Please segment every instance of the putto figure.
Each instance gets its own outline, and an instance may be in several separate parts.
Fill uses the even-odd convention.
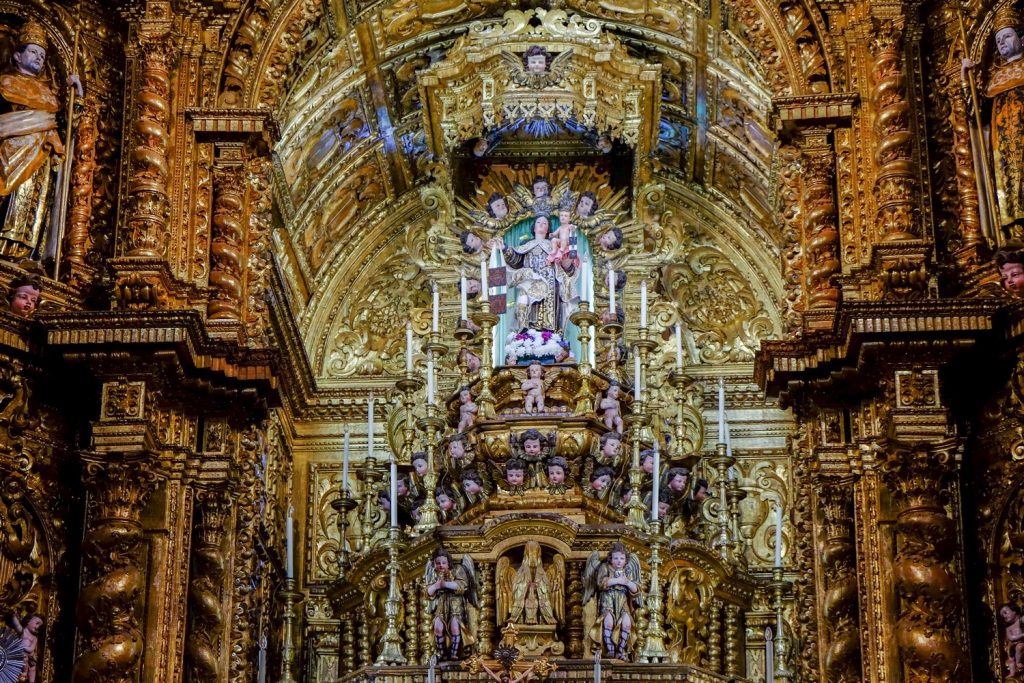
[[[521,389],[524,393],[524,413],[540,413],[544,412],[545,405],[544,386],[544,371],[543,367],[540,363],[534,362],[527,369],[528,378],[521,383]]]
[[[620,542],[615,542],[603,562],[597,550],[588,559],[583,578],[584,587],[583,602],[585,606],[596,594],[598,601],[596,622],[591,629],[590,637],[599,647],[603,644],[605,652],[609,658],[627,659],[628,646],[633,623],[634,609],[640,606],[640,560]]]
[[[25,666],[18,681],[26,683],[36,683],[37,678],[39,637],[44,623],[43,618],[37,614],[31,614],[23,625],[16,615],[12,615],[11,620],[12,625],[21,637],[21,644],[25,654]]]
[[[29,19],[20,29],[10,68],[0,76],[0,176],[0,197],[7,198],[3,209],[2,250],[8,256],[25,257],[37,246],[44,226],[46,213],[41,206],[50,194],[52,176],[50,165],[51,156],[62,156],[65,150],[59,134],[56,116],[61,106],[57,96],[46,79],[44,71],[48,42],[44,27]],[[75,74],[67,80],[80,97],[84,94],[79,77]]]
[[[1024,297],[1024,243],[1012,240],[1005,243],[1001,249],[996,253],[995,260],[1000,276],[1000,281],[1005,290],[1015,297]]]
[[[432,624],[439,658],[456,660],[475,643],[474,630],[471,625],[469,606],[478,607],[476,574],[473,560],[468,554],[463,556],[461,564],[456,565],[447,549],[438,548],[426,565],[424,579],[427,595],[430,600],[428,611],[433,617]]]

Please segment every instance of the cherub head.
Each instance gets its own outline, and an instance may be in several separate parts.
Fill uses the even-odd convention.
[[[483,246],[483,241],[478,235],[468,230],[463,230],[460,234],[460,240],[464,253],[469,254],[476,254],[480,252]]]
[[[696,480],[693,495],[693,500],[700,503],[708,497],[709,489],[709,484],[707,480],[703,479]]]
[[[563,340],[559,342],[559,347],[555,357],[555,362],[563,362],[571,358],[571,353],[568,341]]]
[[[438,507],[444,512],[452,511],[455,507],[454,493],[450,489],[444,488],[439,488],[434,496]]]
[[[533,181],[532,186],[535,199],[546,197],[550,191],[550,186],[546,177],[538,175]]]
[[[577,215],[581,217],[590,217],[598,208],[596,196],[592,191],[585,191],[581,194],[577,203],[576,210]]]
[[[621,451],[621,443],[622,435],[617,432],[607,432],[601,436],[600,443],[600,449],[601,455],[610,458],[614,458],[618,457]]]
[[[532,362],[528,367],[527,372],[529,379],[542,379],[544,375],[544,370],[542,365],[538,362]]]
[[[467,386],[463,386],[459,392],[459,399],[462,404],[467,404],[472,402],[472,397],[470,388]]]
[[[416,474],[420,477],[426,476],[428,469],[428,461],[427,454],[421,451],[413,453],[411,463]]]
[[[457,434],[450,439],[448,450],[450,458],[455,462],[461,462],[466,459],[468,448],[468,437],[464,434]]]
[[[449,552],[443,548],[439,548],[434,552],[433,561],[435,572],[442,574],[448,572],[453,563],[452,557]]]
[[[548,59],[549,55],[545,48],[535,45],[529,47],[525,52],[523,56],[524,67],[528,73],[535,74],[544,73],[547,69]]]
[[[525,480],[525,471],[526,465],[524,461],[518,458],[513,458],[506,462],[505,471],[505,477],[508,484],[512,486],[522,486]]]
[[[613,251],[621,248],[623,239],[623,234],[621,229],[617,227],[613,227],[603,232],[598,241],[599,245],[604,249],[608,251]]]
[[[461,479],[462,489],[468,495],[475,495],[483,492],[483,483],[481,475],[475,470],[467,470],[463,472]]]
[[[686,467],[671,467],[666,474],[666,484],[671,491],[678,494],[685,490],[688,481],[689,471]]]
[[[400,499],[406,497],[409,493],[410,481],[408,473],[402,473],[398,475],[396,488],[397,490],[397,495]]]
[[[626,505],[631,501],[632,497],[632,488],[629,484],[625,484],[622,489],[620,493],[620,502],[622,506]]]
[[[640,453],[642,469],[644,473],[649,475],[653,473],[654,469],[654,451],[650,449],[646,449]]]
[[[531,456],[540,456],[544,443],[544,436],[536,429],[528,429],[521,435],[520,440],[524,454]]]
[[[32,614],[25,624],[25,628],[34,635],[38,635],[44,623],[43,617],[38,614]]]
[[[614,473],[611,467],[602,466],[596,468],[591,472],[590,479],[590,488],[594,491],[604,491],[611,483]]]
[[[1021,618],[1022,614],[1020,608],[1011,603],[1005,603],[999,607],[999,615],[1004,624],[1008,625]]]
[[[547,460],[546,468],[548,481],[550,485],[560,485],[565,482],[566,470],[568,466],[567,461],[562,456],[554,456]]]
[[[613,380],[611,381],[607,390],[607,397],[611,399],[619,399],[621,392],[621,387],[618,382]]]
[[[671,505],[670,501],[671,499],[671,493],[669,489],[661,488],[659,490],[658,517],[663,520],[669,513]]]
[[[624,544],[620,542],[615,542],[612,545],[608,555],[608,560],[614,569],[623,569],[626,563],[628,554],[628,550]]]
[[[508,207],[507,202],[503,194],[499,192],[494,192],[489,196],[487,203],[487,211],[492,217],[498,220],[504,219],[508,214]]]
[[[467,371],[471,374],[475,373],[479,370],[481,363],[479,356],[478,356],[467,349],[462,349],[459,354],[461,361],[464,361],[467,367]]]
[[[1000,275],[1002,286],[1014,296],[1024,296],[1024,243],[1014,240],[1010,240],[996,254],[995,259]]]
[[[472,149],[473,156],[480,157],[485,155],[490,145],[490,143],[486,137],[480,137],[475,140]]]
[[[38,277],[29,276],[18,278],[11,282],[9,293],[10,311],[20,317],[29,317],[36,311],[41,293],[41,284]]]

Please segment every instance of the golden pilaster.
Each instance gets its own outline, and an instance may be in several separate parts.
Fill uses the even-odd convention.
[[[376,661],[377,665],[405,664],[407,660],[402,653],[401,644],[398,627],[398,616],[401,605],[401,595],[399,581],[399,570],[398,553],[400,541],[400,535],[397,527],[391,527],[387,543],[388,557],[389,585],[388,596],[385,602],[386,629],[383,638],[381,652]]]
[[[297,607],[303,602],[303,593],[297,589],[297,583],[295,579],[289,578],[285,580],[284,587],[277,593],[284,606],[283,611],[282,652],[281,657],[282,662],[279,683],[297,683],[297,679],[293,673],[295,665],[294,630],[294,623],[299,617]]]
[[[644,643],[639,654],[640,662],[662,662],[666,660],[669,654],[665,645],[665,638],[666,634],[662,625],[663,613],[663,602],[660,571],[661,564],[660,551],[665,538],[662,534],[662,524],[660,520],[651,522],[650,527],[650,534],[651,554],[650,565],[651,579],[650,588],[647,594],[648,619],[644,634]]]

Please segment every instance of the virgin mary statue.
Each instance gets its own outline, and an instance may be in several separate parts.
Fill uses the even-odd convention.
[[[535,217],[533,225],[533,238],[517,246],[503,246],[502,254],[509,271],[508,286],[515,288],[514,318],[517,329],[528,328],[542,330],[564,331],[577,297],[575,279],[576,263],[574,258],[559,255],[556,244],[549,237],[551,220],[545,214]]]

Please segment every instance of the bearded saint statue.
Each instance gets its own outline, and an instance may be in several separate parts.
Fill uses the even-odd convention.
[[[1024,230],[1024,52],[1018,31],[1021,26],[1020,16],[1008,3],[996,12],[993,28],[998,57],[990,75],[985,94],[992,99],[991,131],[996,191],[999,208],[999,224],[1007,229],[1014,227],[1018,231]]]
[[[0,232],[0,252],[7,256],[20,257],[28,256],[38,245],[46,216],[52,178],[51,157],[64,155],[64,148],[59,134],[56,115],[61,104],[43,73],[48,45],[46,33],[42,26],[33,20],[27,20],[17,35],[17,47],[12,56],[11,63],[0,75],[0,192],[3,226]],[[82,95],[81,82],[76,75],[67,80]]]

